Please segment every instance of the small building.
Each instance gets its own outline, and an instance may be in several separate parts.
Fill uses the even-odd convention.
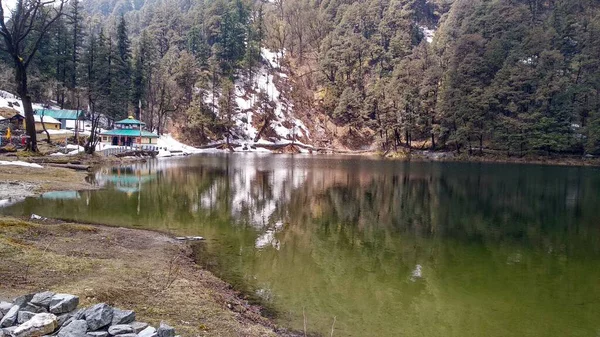
[[[60,130],[61,128],[61,123],[57,120],[49,116],[47,116],[43,117],[43,125],[42,122],[42,116],[38,115],[34,115],[35,128],[37,133],[39,133],[44,131],[44,125],[47,131],[48,130]],[[23,124],[25,129],[26,127],[26,120],[24,120]]]
[[[0,117],[2,117],[1,123],[5,124],[9,124],[13,129],[24,129],[24,117],[17,110],[10,108],[0,107]]]
[[[53,118],[59,121],[61,125],[61,129],[67,129],[71,130],[84,131],[84,123],[85,115],[82,110],[65,110],[43,109],[39,109],[35,111],[36,115],[44,116],[48,116]]]
[[[140,145],[157,144],[158,135],[154,134],[154,133],[143,130],[144,123],[130,116],[129,118],[119,121],[115,123],[115,129],[103,132],[100,134],[101,138],[101,143],[109,145],[120,146],[129,146]]]

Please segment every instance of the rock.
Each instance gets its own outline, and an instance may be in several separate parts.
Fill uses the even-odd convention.
[[[28,321],[18,326],[13,332],[13,336],[18,337],[37,337],[47,335],[52,333],[58,327],[56,317],[54,314],[46,313],[39,313],[34,316]]]
[[[32,318],[37,313],[26,311],[19,311],[17,317],[17,322],[20,324],[24,323]]]
[[[108,337],[109,335],[110,334],[106,331],[94,331],[90,332],[87,332],[86,336],[89,337]]]
[[[36,293],[33,297],[29,302],[29,303],[47,308],[49,308],[51,300],[55,294],[54,292],[46,291],[47,292]]]
[[[6,313],[0,322],[0,328],[14,326],[17,321],[19,308],[21,308],[17,305],[13,305],[10,310]]]
[[[59,314],[66,313],[72,311],[76,308],[79,303],[79,297],[73,295],[67,294],[55,294],[51,299],[49,307],[50,312],[55,314]]]
[[[113,310],[113,319],[111,325],[126,324],[127,324],[131,323],[135,321],[135,315],[134,311],[128,310],[123,310],[116,308],[114,309]]]
[[[62,315],[58,317],[59,326],[66,325],[70,323],[74,320],[78,320],[86,318],[85,317],[85,311],[86,309],[81,308]]]
[[[17,327],[18,326],[12,326],[10,327],[1,329],[6,336],[12,336],[14,331]]]
[[[125,333],[127,334],[121,334],[117,336],[119,337],[137,337],[137,334],[133,333]]]
[[[148,326],[137,334],[137,337],[155,337],[157,336],[156,329],[150,326]]]
[[[85,337],[88,327],[86,320],[74,320],[59,330],[57,337]]]
[[[0,301],[0,314],[4,315],[12,308],[13,304],[8,302]]]
[[[134,330],[132,326],[127,324],[119,324],[111,326],[108,329],[109,334],[114,336],[119,335],[134,333]]]
[[[157,332],[158,337],[174,337],[175,335],[175,329],[172,327],[163,322],[161,322]]]
[[[46,308],[42,306],[36,305],[31,303],[27,303],[19,307],[21,308],[18,310],[21,311],[26,311],[36,313],[44,313],[48,312]]]
[[[140,332],[148,327],[148,324],[144,322],[140,322],[136,321],[131,324],[133,328],[135,333],[139,333]]]
[[[16,298],[15,299],[13,302],[14,305],[17,305],[21,307],[28,303],[33,298],[34,294],[25,294],[27,295],[23,295]]]
[[[88,324],[88,328],[93,331],[101,328],[111,324],[113,317],[113,309],[108,305],[104,303],[100,303],[93,306],[87,309],[85,313],[85,318]]]

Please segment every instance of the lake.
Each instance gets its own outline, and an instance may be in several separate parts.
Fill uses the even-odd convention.
[[[276,314],[277,323],[302,331],[306,320],[307,331],[327,336],[348,336],[600,336],[600,169],[586,168],[499,164],[404,162],[358,157],[240,154],[218,154],[160,160],[100,169],[91,180],[104,188],[94,191],[48,193],[1,209],[4,214],[52,217],[166,231],[178,235],[204,236],[207,240],[194,244],[196,261],[246,293]]]

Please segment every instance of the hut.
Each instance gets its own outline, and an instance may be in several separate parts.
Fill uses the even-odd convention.
[[[80,131],[84,131],[84,123],[85,115],[82,110],[46,109],[39,109],[35,111],[36,115],[45,116],[51,117],[60,122],[61,126],[61,129],[67,129]]]
[[[141,145],[153,145],[157,144],[158,135],[155,134],[142,129],[146,124],[130,116],[129,118],[116,122],[114,130],[109,130],[101,133],[101,143],[106,145],[123,146],[133,146],[134,144]]]

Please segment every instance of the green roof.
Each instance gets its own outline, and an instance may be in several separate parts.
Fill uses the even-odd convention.
[[[120,125],[145,125],[145,123],[138,120],[130,116],[129,118],[116,122],[115,123],[115,124]]]
[[[130,129],[114,129],[101,133],[102,136],[116,136],[135,137],[139,137],[141,132],[141,137],[153,138],[158,138],[158,135],[155,134],[144,130]]]
[[[58,120],[62,119],[69,120],[76,120],[84,117],[84,112],[80,110],[59,110],[43,109],[34,110],[36,114],[42,116],[48,116],[54,118]]]

